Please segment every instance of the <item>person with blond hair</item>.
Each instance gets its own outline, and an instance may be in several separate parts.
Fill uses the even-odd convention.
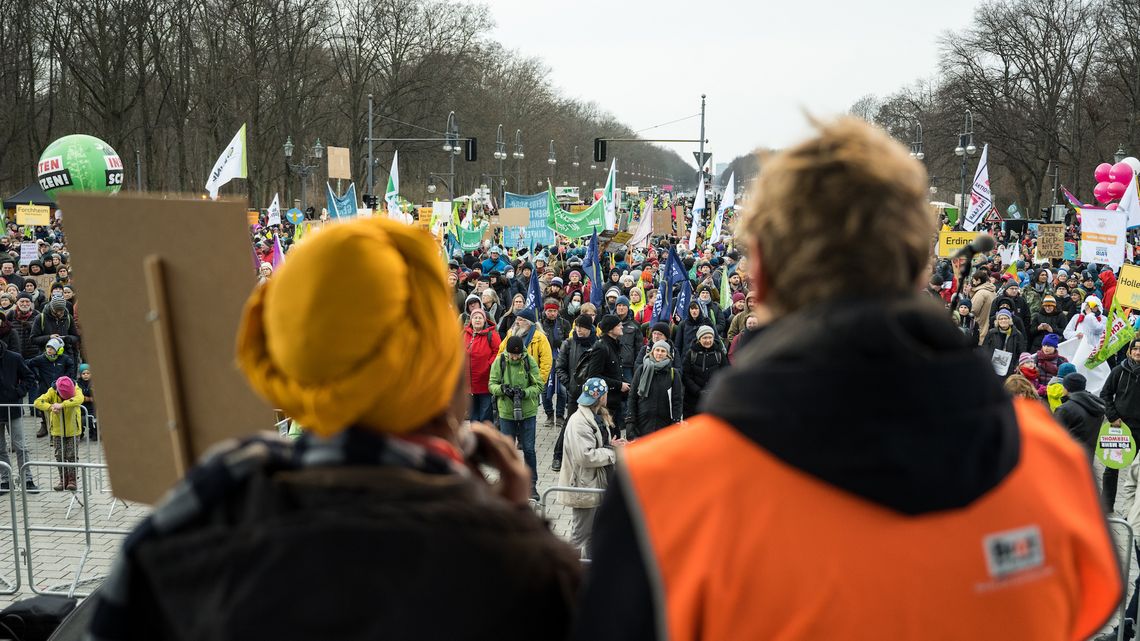
[[[924,167],[886,133],[860,119],[818,123],[815,136],[765,160],[736,228],[739,246],[746,249],[753,293],[774,315],[762,335],[748,342],[705,392],[698,416],[640,439],[625,450],[594,521],[591,563],[575,633],[578,639],[707,639],[858,640],[938,638],[992,641],[1009,639],[1083,640],[1101,628],[1121,598],[1121,578],[1085,452],[1058,426],[1040,402],[1008,397],[990,363],[976,355],[943,308],[918,293],[929,278],[930,250],[936,230]],[[950,399],[962,399],[964,405],[947,410]]]
[[[237,362],[252,388],[273,407],[280,408],[305,428],[296,442],[266,434],[221,444],[181,481],[128,538],[113,572],[99,592],[89,637],[98,641],[200,639],[533,639],[537,631],[553,639],[567,636],[580,569],[576,553],[527,507],[531,475],[511,444],[487,424],[464,425],[469,397],[465,352],[436,242],[427,232],[387,219],[373,218],[333,224],[295,248],[273,278],[253,291],[245,308],[237,340]],[[343,256],[356,256],[353,270],[343,270]],[[485,481],[482,469],[494,470],[495,484]]]

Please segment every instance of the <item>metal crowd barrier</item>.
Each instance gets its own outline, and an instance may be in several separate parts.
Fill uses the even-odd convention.
[[[19,534],[16,516],[16,502],[15,491],[7,492],[7,498],[10,514],[10,527],[3,528],[11,530],[11,538],[14,575],[12,581],[0,576],[0,581],[5,587],[0,591],[0,595],[12,595],[19,592],[21,585],[21,576],[19,556]],[[13,478],[13,471],[10,465],[0,461],[0,473],[7,473],[9,478]]]
[[[559,493],[598,494],[604,494],[606,490],[594,488],[578,488],[566,486],[552,486],[545,489],[541,494],[538,506],[539,510],[539,516],[545,520],[547,507],[549,503],[548,497],[553,494]],[[591,560],[583,556],[580,560],[583,564],[589,564]]]
[[[1118,609],[1117,641],[1123,641],[1125,629],[1124,623],[1129,594],[1128,589],[1130,584],[1131,560],[1136,553],[1134,532],[1129,522],[1121,518],[1108,518],[1108,523],[1110,534],[1116,529],[1121,529],[1127,533],[1125,552],[1120,559],[1122,580],[1124,584],[1120,603]]]
[[[83,528],[33,524],[29,508],[27,491],[20,491],[23,514],[25,551],[30,589],[37,594],[48,594],[65,595],[69,597],[84,597],[90,594],[77,592],[78,587],[82,585],[101,582],[105,576],[95,576],[83,579],[82,574],[92,550],[93,544],[92,536],[96,534],[105,535],[127,536],[132,530],[119,528],[97,528],[92,526],[90,511],[90,477],[92,469],[101,474],[106,468],[106,464],[75,462],[53,461],[29,461],[20,469],[21,479],[28,469],[35,467],[64,468],[76,469],[79,474],[79,481],[77,491],[72,492],[72,503],[68,508],[66,518],[70,518],[71,510],[76,501],[82,506]],[[68,584],[61,584],[57,587],[40,588],[35,577],[35,557],[32,536],[32,532],[47,533],[67,533],[84,535],[84,547],[80,558],[75,567],[73,580]]]

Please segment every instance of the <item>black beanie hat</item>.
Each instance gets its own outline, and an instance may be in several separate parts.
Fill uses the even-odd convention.
[[[620,321],[616,315],[608,314],[599,319],[598,326],[604,334],[611,331],[620,324]]]
[[[664,322],[659,322],[654,324],[651,328],[651,333],[655,331],[659,332],[668,337],[670,334],[670,329],[668,324]]]
[[[512,336],[507,339],[506,352],[512,354],[522,354],[524,351],[524,345],[522,339],[517,336]]]

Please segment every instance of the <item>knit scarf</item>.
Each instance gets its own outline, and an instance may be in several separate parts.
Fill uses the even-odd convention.
[[[257,476],[269,476],[277,472],[311,468],[345,466],[365,466],[407,468],[429,474],[470,476],[469,472],[449,445],[435,439],[428,442],[413,437],[399,438],[385,436],[362,428],[352,428],[328,438],[320,438],[308,432],[295,442],[280,437],[259,435],[217,450],[189,472],[144,521],[139,524],[124,543],[119,560],[98,595],[89,632],[92,638],[108,641],[133,638],[131,621],[142,601],[138,593],[146,587],[131,581],[139,543],[162,539],[178,533],[224,504],[229,497],[242,491]]]
[[[655,374],[664,370],[668,370],[672,365],[672,360],[668,358],[656,362],[651,355],[647,355],[643,360],[641,376],[638,387],[638,393],[641,398],[648,397],[652,383]]]
[[[529,348],[535,334],[537,327],[536,325],[532,323],[530,328],[527,333],[519,337],[523,339],[524,348]]]

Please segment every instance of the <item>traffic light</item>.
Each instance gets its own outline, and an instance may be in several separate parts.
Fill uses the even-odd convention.
[[[473,137],[465,139],[465,145],[464,143],[465,160],[469,162],[473,162],[477,161],[477,139]]]
[[[600,138],[594,138],[594,162],[600,163],[605,161],[607,156],[607,140]]]

